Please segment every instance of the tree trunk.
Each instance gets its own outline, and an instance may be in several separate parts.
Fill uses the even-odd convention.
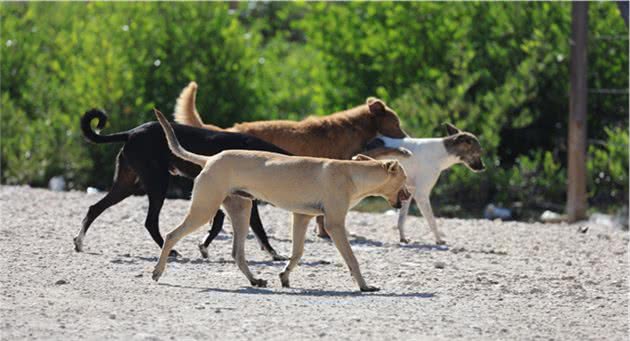
[[[586,149],[587,127],[587,46],[588,24],[588,2],[573,2],[572,7],[572,24],[571,47],[570,76],[570,105],[568,143],[568,179],[567,202],[567,214],[570,223],[586,218],[587,201],[586,190]]]

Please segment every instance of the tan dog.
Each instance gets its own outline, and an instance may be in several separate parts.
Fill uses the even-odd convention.
[[[245,260],[244,247],[249,221],[252,197],[267,201],[276,206],[293,212],[293,245],[292,256],[280,276],[283,287],[289,287],[289,275],[298,263],[303,253],[307,224],[313,216],[324,215],[327,230],[362,291],[375,291],[379,288],[368,286],[361,274],[358,263],[349,244],[345,229],[345,219],[348,209],[363,198],[372,195],[384,196],[393,206],[400,206],[400,202],[409,198],[409,193],[404,186],[406,175],[398,161],[377,161],[366,157],[368,161],[361,162],[289,156],[274,153],[239,150],[226,151],[210,157],[194,154],[183,149],[174,134],[171,125],[157,109],[156,114],[165,131],[169,145],[173,154],[185,160],[201,165],[203,169],[195,181],[189,211],[183,222],[166,236],[161,255],[153,273],[153,279],[157,281],[164,271],[169,252],[178,241],[207,222],[222,203],[231,218],[234,232],[232,254],[238,266],[253,286],[266,286],[267,281],[253,277]]]
[[[295,155],[348,160],[363,150],[368,142],[379,135],[395,138],[403,138],[408,135],[401,129],[398,115],[381,100],[373,97],[366,99],[366,104],[344,111],[321,117],[309,117],[301,121],[278,120],[250,122],[237,124],[226,130],[252,135],[277,146]],[[177,101],[174,116],[177,123],[214,130],[222,129],[210,124],[204,124],[196,108],[195,99],[198,85],[194,82],[190,82],[180,95]],[[327,237],[321,217],[318,217],[318,236]]]

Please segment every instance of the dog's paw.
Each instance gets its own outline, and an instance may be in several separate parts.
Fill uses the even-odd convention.
[[[254,279],[251,281],[251,285],[255,287],[259,287],[263,288],[267,286],[267,281],[263,279]]]
[[[171,250],[169,253],[169,257],[179,258],[183,256],[179,253],[179,252],[175,250]]]
[[[401,238],[400,241],[400,243],[407,244],[411,243],[411,240],[408,238]]]
[[[447,244],[447,241],[443,238],[446,238],[446,236],[443,232],[439,231],[435,231],[437,232],[435,238],[436,236],[436,244],[439,245],[443,245]]]
[[[320,238],[329,240],[331,239],[327,232],[323,231],[325,232],[317,232],[317,236]]]
[[[198,247],[202,257],[203,258],[207,259],[208,257],[208,251],[207,247],[205,247],[203,243],[201,244],[199,244]]]
[[[78,237],[74,237],[73,241],[74,243],[74,250],[77,252],[82,252],[83,250],[83,243],[82,239]]]
[[[279,276],[281,281],[282,287],[285,288],[290,288],[290,284],[288,274],[284,273],[286,272],[281,272]]]
[[[365,286],[367,287],[360,288],[361,292],[376,292],[380,290],[380,288],[371,286]]]
[[[163,269],[161,269],[157,266],[156,266],[152,274],[152,279],[157,282],[162,275],[163,273]]]
[[[276,253],[273,253],[272,258],[275,261],[285,261],[289,260],[289,257],[284,256]]]

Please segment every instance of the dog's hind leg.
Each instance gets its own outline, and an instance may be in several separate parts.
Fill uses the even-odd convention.
[[[347,236],[344,224],[345,217],[345,213],[341,215],[331,216],[328,211],[326,214],[326,230],[327,230],[349,269],[353,277],[359,286],[361,291],[366,292],[371,292],[381,290],[376,287],[368,286],[360,271],[358,262],[352,250],[349,242]]]
[[[208,234],[205,239],[203,243],[199,244],[198,246],[203,258],[208,258],[208,251],[207,249],[209,245],[216,237],[220,232],[222,228],[224,222],[225,216],[224,212],[222,210],[218,210],[213,218],[211,228],[208,232]]]
[[[399,232],[400,240],[401,243],[408,243],[411,241],[407,238],[406,238],[404,225],[406,220],[412,199],[410,198],[411,199],[402,201],[402,205],[399,211],[398,221],[397,226]]]
[[[317,236],[321,238],[327,239],[331,238],[325,228],[325,217],[323,216],[317,216],[316,219],[317,226],[316,228]]]
[[[169,175],[167,166],[161,167],[162,166],[153,167],[148,169],[144,167],[137,167],[140,179],[144,185],[148,196],[149,206],[145,223],[145,227],[156,244],[161,248],[163,247],[164,241],[159,228],[159,216],[165,200],[168,187]],[[178,252],[172,249],[170,256],[179,256]]]
[[[287,260],[287,257],[278,254],[269,243],[268,237],[261,221],[257,203],[255,200],[252,205],[250,220],[250,224],[253,232],[259,244],[268,254],[272,256],[273,260],[279,261],[283,260]]]
[[[249,268],[245,258],[244,248],[249,226],[249,216],[251,209],[252,202],[253,201],[236,196],[229,196],[224,200],[223,205],[230,217],[232,224],[234,233],[233,238],[233,245],[232,256],[241,271],[250,282],[252,286],[259,287],[266,287],[268,281],[254,277]]]
[[[136,173],[128,164],[122,153],[119,153],[117,160],[117,165],[114,177],[114,181],[111,189],[108,194],[95,204],[89,207],[88,212],[82,222],[82,226],[78,234],[74,238],[75,251],[80,252],[83,250],[83,240],[90,226],[99,215],[108,208],[118,203],[136,192],[139,187],[137,183],[138,178]]]
[[[176,228],[167,234],[160,256],[159,260],[153,272],[152,278],[156,281],[161,277],[165,269],[167,259],[175,244],[185,236],[193,232],[208,222],[211,217],[211,212],[216,212],[221,204],[222,198],[226,195],[221,195],[219,190],[210,198],[206,197],[209,191],[203,190],[201,185],[196,185],[197,189],[193,190],[193,196],[189,210],[183,222]]]
[[[289,276],[291,271],[296,267],[304,252],[304,245],[308,224],[312,217],[312,216],[295,213],[293,213],[292,243],[292,254],[289,261],[279,276],[283,287],[289,287]]]

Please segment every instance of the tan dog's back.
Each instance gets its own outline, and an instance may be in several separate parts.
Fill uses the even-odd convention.
[[[266,152],[239,150],[230,150],[221,153],[209,159],[203,171],[211,181],[210,186],[215,186],[236,194],[247,195],[269,202],[279,207],[295,212],[307,214],[322,214],[321,203],[327,200],[332,195],[343,197],[349,195],[342,190],[351,185],[352,181],[347,166],[343,166],[341,161],[318,158],[288,156]],[[340,190],[331,192],[331,187]],[[238,184],[237,189],[232,184]]]

